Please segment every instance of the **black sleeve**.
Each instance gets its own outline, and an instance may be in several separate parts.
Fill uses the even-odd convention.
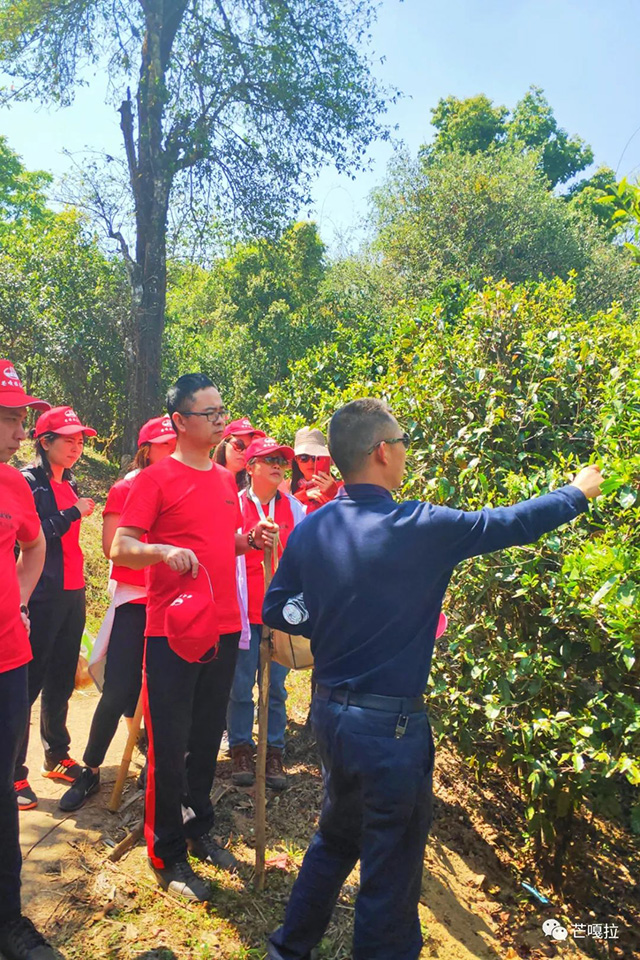
[[[46,541],[59,539],[68,531],[73,523],[81,518],[80,510],[75,506],[70,507],[63,510],[50,510],[53,504],[55,508],[55,497],[49,485],[45,486],[42,480],[35,471],[25,470],[23,474],[32,491],[37,512],[40,517],[43,532]]]

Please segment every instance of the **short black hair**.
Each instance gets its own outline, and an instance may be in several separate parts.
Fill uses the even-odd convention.
[[[187,409],[187,405],[193,398],[194,394],[200,390],[210,387],[218,388],[209,377],[201,373],[190,373],[182,376],[170,387],[167,393],[166,401],[167,411],[175,431],[172,416],[174,412],[183,412]]]
[[[364,466],[367,456],[367,451],[378,441],[382,439],[391,426],[395,426],[395,420],[386,403],[375,398],[363,398],[349,402],[335,412],[330,421],[328,435],[328,444],[331,455],[342,476],[346,478]]]

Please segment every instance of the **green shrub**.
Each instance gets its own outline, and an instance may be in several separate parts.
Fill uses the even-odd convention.
[[[439,734],[455,741],[478,769],[498,766],[514,775],[528,803],[523,833],[540,850],[547,847],[546,872],[552,883],[560,884],[575,812],[586,797],[610,814],[620,812],[617,800],[624,778],[637,796],[630,826],[640,829],[637,787],[640,782],[640,603],[640,536],[637,479],[640,462],[640,378],[638,326],[617,307],[586,319],[576,311],[574,284],[558,280],[516,287],[501,281],[473,297],[453,326],[444,320],[445,308],[428,303],[411,313],[406,305],[399,310],[391,336],[380,336],[366,353],[337,341],[314,352],[293,367],[292,377],[270,393],[271,422],[280,437],[291,436],[301,421],[325,424],[333,410],[344,401],[363,394],[384,397],[414,440],[403,495],[470,509],[511,503],[565,483],[581,464],[595,460],[603,464],[607,493],[584,517],[533,545],[467,561],[454,577],[445,605],[452,624],[437,648],[430,680],[431,708]]]

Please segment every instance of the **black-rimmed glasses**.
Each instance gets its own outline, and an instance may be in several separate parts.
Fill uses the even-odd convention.
[[[378,440],[366,451],[367,455],[371,454],[381,443],[385,443],[391,445],[399,443],[402,443],[406,450],[409,449],[411,441],[410,436],[406,432],[400,437]]]
[[[226,419],[229,415],[229,411],[225,408],[221,408],[218,410],[211,410],[202,412],[190,411],[179,411],[183,417],[189,417],[194,416],[201,417],[205,417],[210,422],[215,422],[221,419]]]

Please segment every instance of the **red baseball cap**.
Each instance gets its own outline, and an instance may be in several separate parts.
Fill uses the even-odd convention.
[[[40,416],[36,422],[34,436],[38,438],[46,433],[54,433],[64,436],[69,436],[81,432],[88,437],[93,437],[98,434],[95,430],[82,424],[78,416],[70,406],[53,407]]]
[[[10,408],[32,407],[41,412],[50,409],[50,404],[26,394],[25,390],[13,365],[9,360],[0,360],[0,406]]]
[[[200,661],[206,662],[216,655],[220,637],[216,604],[209,593],[198,592],[195,587],[182,593],[170,604],[165,613],[165,631],[169,645],[174,652],[183,659],[191,663]],[[205,661],[201,660],[209,651],[213,654]]]
[[[265,437],[266,433],[253,427],[249,419],[245,417],[231,422],[225,428],[223,434],[223,439],[231,435],[238,436],[253,434],[256,437]]]
[[[436,632],[436,639],[439,639],[446,630],[448,625],[448,619],[446,615],[440,612]]]
[[[164,443],[177,439],[177,434],[173,428],[171,418],[167,415],[162,417],[153,418],[149,420],[141,427],[138,437],[138,448],[145,443]]]
[[[273,437],[263,436],[252,441],[246,451],[246,458],[247,462],[253,458],[274,455],[279,453],[286,457],[287,460],[292,461],[294,457],[294,450],[290,446],[279,444]]]

